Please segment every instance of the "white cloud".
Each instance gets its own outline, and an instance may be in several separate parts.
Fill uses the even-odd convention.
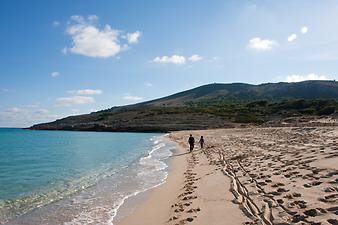
[[[180,55],[173,55],[171,56],[158,56],[153,59],[154,64],[155,63],[166,64],[170,63],[175,64],[185,64],[186,60],[186,58],[184,56]]]
[[[204,58],[199,55],[195,54],[191,56],[187,59],[193,62],[195,62],[199,61],[203,59]]]
[[[18,113],[23,112],[23,109],[16,107],[11,107],[13,108],[9,108],[4,112],[13,113]]]
[[[53,72],[49,75],[54,78],[60,76],[61,75],[60,72],[54,71],[56,72]]]
[[[287,42],[292,42],[296,40],[297,38],[297,34],[290,34],[292,35],[288,36],[287,40],[289,41]]]
[[[90,15],[89,14],[88,19],[90,22],[94,22],[98,20],[99,19],[98,16],[94,15]]]
[[[76,54],[92,57],[101,57],[105,58],[117,55],[121,51],[121,47],[118,40],[119,32],[113,29],[108,25],[107,25],[101,30],[93,25],[85,22],[85,21],[81,22],[83,18],[79,17],[72,18],[79,23],[71,25],[67,30],[67,33],[72,36],[73,43],[73,47],[67,49],[67,51]]]
[[[56,27],[60,26],[60,22],[58,21],[53,21],[52,25],[55,27]]]
[[[92,97],[88,96],[71,96],[69,97],[61,97],[56,99],[57,104],[55,105],[60,106],[64,106],[79,105],[91,103],[92,103],[96,100]]]
[[[175,55],[177,54],[170,56],[158,56],[153,59],[152,62],[162,64],[173,64],[180,65],[184,64],[188,61],[195,62],[202,60],[202,58],[201,56],[196,54],[189,57],[181,55]]]
[[[249,40],[248,48],[261,51],[264,51],[273,50],[271,49],[279,44],[276,41],[268,39],[262,39],[258,37],[257,37]]]
[[[300,29],[300,30],[302,34],[306,34],[308,31],[308,27],[305,26]]]
[[[97,24],[98,18],[96,15],[92,15],[85,18],[85,17],[78,15],[72,16],[67,28],[66,33],[71,36],[72,40],[72,47],[62,49],[63,54],[71,53],[91,57],[106,58],[116,56],[124,50],[128,48],[127,44],[122,43],[121,36],[122,32],[116,29],[112,29],[110,25],[106,25],[101,29]],[[137,31],[126,35],[131,37],[127,39],[130,43],[136,44],[141,33],[142,32]]]
[[[33,124],[50,121],[55,119],[58,118],[58,115],[52,113],[47,109],[41,108],[40,106],[36,105],[34,106],[12,107],[0,112],[0,126],[13,127],[27,127],[32,125]]]
[[[72,90],[67,92],[70,93],[80,95],[98,95],[102,94],[102,90],[98,89],[82,89],[78,90]]]
[[[294,74],[286,76],[285,82],[298,82],[308,80],[330,80],[330,78],[328,76],[324,75],[318,75],[314,73],[309,73],[311,74],[304,75]]]
[[[139,43],[138,42],[141,35],[141,32],[139,31],[138,31],[131,33],[127,33],[127,37],[128,43],[133,44]]]
[[[292,33],[294,34],[289,35],[287,39],[289,41],[287,42],[292,42],[296,40],[298,37],[296,33]],[[302,34],[306,34],[308,31],[308,27],[304,27],[306,26],[300,28],[300,33]]]
[[[143,97],[138,96],[126,95],[122,98],[125,100],[135,102],[133,101],[138,101],[143,100]]]
[[[196,54],[189,57],[188,56],[180,55],[175,55],[177,54],[170,56],[159,56],[155,57],[152,61],[153,63],[166,64],[170,64],[182,65],[186,63],[188,61],[193,62],[197,62],[202,60],[204,58],[201,56]]]

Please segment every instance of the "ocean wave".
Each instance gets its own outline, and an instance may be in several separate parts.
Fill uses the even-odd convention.
[[[63,199],[68,196],[73,195],[90,187],[96,184],[101,179],[111,176],[118,171],[111,168],[101,168],[101,170],[88,172],[86,175],[78,178],[68,179],[63,180],[53,184],[53,189],[43,189],[43,188],[35,193],[25,194],[24,196],[14,199],[0,200],[0,225],[7,222],[14,218],[24,214],[34,209],[42,207],[46,205]]]
[[[167,145],[168,141],[164,139],[164,135],[159,137],[153,138],[153,144],[156,146],[153,146],[146,156],[141,157],[139,160],[139,165],[137,175],[138,177],[142,177],[144,182],[142,191],[135,191],[135,193],[129,195],[124,197],[120,204],[117,208],[113,209],[113,216],[112,216],[109,224],[113,224],[114,219],[118,212],[118,210],[124,203],[128,198],[138,195],[138,194],[149,190],[159,186],[165,182],[169,173],[165,169],[169,167],[165,161],[172,155],[173,146],[169,147]]]
[[[171,151],[172,147],[168,146],[168,142],[162,137],[153,137],[151,140],[154,146],[149,146],[149,151],[143,156],[136,160],[124,171],[119,174],[120,178],[115,179],[121,181],[114,192],[117,196],[119,192],[119,196],[113,200],[110,210],[108,206],[102,207],[102,204],[100,207],[96,206],[89,210],[84,211],[77,215],[72,221],[64,223],[64,225],[96,224],[106,224],[113,225],[115,219],[121,207],[126,201],[126,200],[160,185],[164,183],[168,175],[167,171],[165,169],[168,167],[165,161],[172,154]]]
[[[29,213],[8,224],[20,224],[20,221],[25,221],[26,224],[43,225],[45,220],[52,224],[56,223],[60,224],[60,217],[62,221],[61,224],[67,225],[92,224],[113,224],[114,221],[121,207],[127,199],[158,186],[166,181],[168,174],[167,169],[168,165],[166,160],[172,155],[172,151],[175,147],[175,144],[167,140],[162,136],[154,136],[149,144],[147,153],[130,162],[130,163],[122,168],[114,170],[105,165],[106,168],[99,171],[95,171],[69,183],[55,184],[54,190],[37,195],[28,196],[11,201],[4,201],[0,202],[0,216],[7,221],[14,217],[24,214],[34,209],[34,214]],[[36,223],[36,221],[41,221],[41,223]]]

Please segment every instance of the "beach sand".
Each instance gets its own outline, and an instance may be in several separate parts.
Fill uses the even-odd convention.
[[[149,192],[148,197],[136,207],[132,213],[117,223],[121,225],[143,224],[153,225],[167,224],[171,225],[192,224],[210,225],[229,224],[338,224],[338,127],[285,127],[283,128],[255,128],[225,129],[194,131],[182,131],[170,133],[170,138],[180,145],[180,149],[172,156],[170,161],[171,165],[167,182]],[[197,146],[192,153],[187,153],[186,141],[190,133],[198,140],[199,136],[203,135],[206,142],[205,148],[201,149]]]

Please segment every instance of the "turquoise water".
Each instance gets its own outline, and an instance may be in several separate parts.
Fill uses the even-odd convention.
[[[16,129],[8,129],[2,128],[0,132],[0,224],[7,222],[26,214],[25,221],[32,219],[32,224],[38,224],[37,218],[43,218],[53,224],[53,220],[48,213],[57,214],[59,208],[60,217],[65,219],[61,223],[76,224],[75,220],[81,215],[81,221],[89,224],[90,208],[95,209],[99,207],[103,208],[102,212],[95,211],[95,215],[103,215],[96,221],[90,218],[93,224],[104,221],[108,224],[112,222],[112,218],[116,215],[116,211],[126,197],[145,190],[157,185],[166,177],[166,165],[163,161],[172,153],[168,150],[174,146],[161,139],[161,135],[148,133],[107,133],[85,132],[49,131],[35,131]],[[53,208],[53,206],[44,207],[59,200],[64,207]],[[90,196],[98,201],[90,202],[83,201]],[[81,211],[81,207],[86,207],[86,215]],[[38,215],[28,213],[37,208],[34,213]],[[132,178],[126,181],[126,177]],[[104,201],[98,200],[104,197]],[[60,221],[54,223],[60,224]],[[68,208],[67,212],[63,211]]]

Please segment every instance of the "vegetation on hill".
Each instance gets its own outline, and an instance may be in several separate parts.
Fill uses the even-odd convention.
[[[146,132],[194,129],[221,128],[231,126],[235,123],[249,123],[260,124],[271,121],[289,117],[312,116],[318,116],[331,115],[338,112],[338,82],[332,81],[307,81],[296,83],[285,83],[254,85],[244,84],[214,84],[206,85],[159,99],[128,106],[116,107],[85,115],[76,116],[72,116],[49,123],[35,125],[30,129],[67,130],[114,131],[141,131]]]
[[[229,121],[239,123],[263,123],[276,118],[283,118],[295,116],[318,116],[331,115],[338,111],[338,101],[330,99],[331,100],[322,100],[318,99],[312,100],[297,99],[293,100],[272,101],[264,100],[246,102],[229,102],[221,101],[211,102],[207,101],[191,104],[191,110],[200,112],[213,114],[221,117]]]

